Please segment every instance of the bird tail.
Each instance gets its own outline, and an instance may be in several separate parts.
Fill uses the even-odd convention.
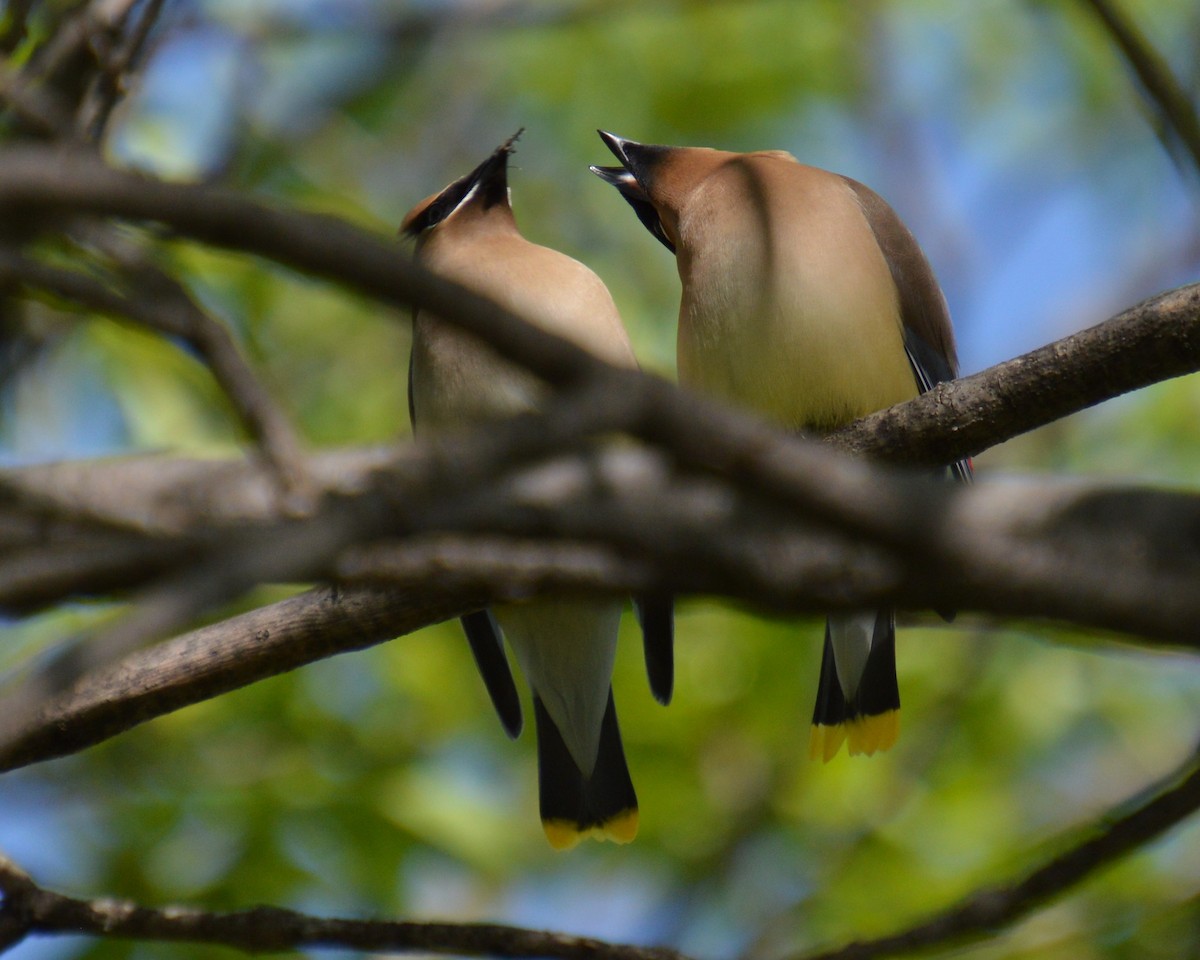
[[[508,736],[515,739],[522,731],[523,721],[519,696],[504,650],[500,631],[492,614],[487,609],[463,615],[461,622],[478,669],[494,707]]]
[[[533,696],[537,736],[541,819],[547,838],[554,849],[568,850],[587,837],[627,844],[636,837],[638,822],[637,799],[627,766],[621,741],[611,687],[603,719],[597,759],[589,777],[581,772],[540,698]]]
[[[809,754],[811,759],[827,762],[835,756],[845,741],[850,755],[868,755],[891,748],[898,739],[900,702],[895,659],[895,632],[894,615],[891,610],[879,610],[876,615],[870,649],[860,675],[846,684],[854,693],[848,697],[839,679],[837,657],[827,620],[819,683],[810,736]]]
[[[668,705],[672,697],[674,677],[674,598],[669,595],[646,595],[635,599],[635,610],[643,632],[644,657],[652,695],[661,705]]]

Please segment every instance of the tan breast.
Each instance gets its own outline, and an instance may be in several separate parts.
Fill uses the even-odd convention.
[[[740,155],[707,177],[689,198],[680,216],[678,262],[683,288],[679,328],[678,355],[680,381],[755,410],[791,427],[825,430],[912,397],[918,392],[904,349],[898,298],[888,266],[852,191],[840,177],[777,156]]]
[[[628,338],[613,300],[601,280],[588,267],[556,251],[533,244],[513,233],[456,239],[450,244],[434,238],[421,250],[421,262],[443,275],[487,296],[542,328],[572,341],[611,364],[629,367],[637,365]],[[529,410],[541,402],[542,389],[534,378],[506,362],[476,339],[426,313],[419,314],[413,328],[413,397],[421,427],[450,426]]]

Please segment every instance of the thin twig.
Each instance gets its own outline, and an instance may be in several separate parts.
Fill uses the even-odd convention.
[[[1196,173],[1200,175],[1200,117],[1189,94],[1175,76],[1169,65],[1129,15],[1120,9],[1114,0],[1082,0],[1100,21],[1142,85],[1146,97],[1155,108],[1168,128],[1173,131],[1186,150]]]
[[[29,934],[91,935],[149,942],[182,942],[225,946],[249,952],[270,952],[317,947],[388,953],[425,953],[504,957],[545,957],[557,960],[688,960],[675,950],[617,944],[559,933],[487,923],[440,923],[324,918],[273,907],[259,907],[239,912],[219,913],[181,907],[153,908],[110,898],[87,900],[62,895],[40,887],[6,858],[0,858],[0,890],[4,895],[0,931],[9,934],[8,944],[0,942],[0,949]]]
[[[0,62],[0,98],[26,126],[40,136],[51,139],[68,135],[71,127],[71,118],[68,110],[55,94],[28,83],[21,73]]]
[[[80,107],[78,118],[78,130],[85,140],[95,143],[101,139],[113,111],[125,92],[129,75],[141,57],[150,34],[158,19],[165,4],[165,0],[145,0],[133,28],[127,31],[124,40],[105,56],[101,56],[99,68]],[[129,4],[120,14],[119,27],[123,29],[132,12],[133,4]]]
[[[1149,843],[1194,814],[1200,807],[1200,771],[1195,753],[1171,775],[1163,780],[1151,798],[1145,801],[1146,789],[1114,808],[1083,832],[1091,835],[1014,882],[1004,886],[980,890],[956,906],[910,928],[874,940],[853,942],[837,949],[797,955],[796,960],[876,960],[944,947],[986,937],[1044,906],[1108,866]]]
[[[0,52],[7,54],[12,53],[26,37],[28,17],[33,4],[33,0],[8,0],[5,6],[5,25],[3,31],[0,35]]]
[[[178,283],[160,271],[140,270],[136,282],[129,284],[140,291],[136,296],[121,293],[84,274],[45,264],[0,247],[0,282],[46,291],[102,314],[184,340],[196,351],[228,398],[233,409],[279,481],[281,491],[290,498],[290,508],[300,513],[312,502],[311,481],[306,477],[299,439],[288,418],[236,346],[226,327],[204,312]]]

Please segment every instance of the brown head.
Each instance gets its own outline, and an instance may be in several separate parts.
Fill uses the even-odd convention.
[[[404,216],[400,229],[400,234],[417,238],[419,242],[444,223],[470,213],[486,215],[498,213],[511,219],[507,179],[507,159],[515,150],[515,143],[525,129],[521,128],[486,159],[468,174],[454,181],[438,192],[424,199]]]
[[[672,252],[677,252],[679,215],[692,191],[713,171],[734,158],[736,154],[708,148],[692,147],[675,147],[640,143],[603,131],[596,132],[621,163],[619,167],[590,166],[590,170],[617,189],[634,210],[644,226]]]

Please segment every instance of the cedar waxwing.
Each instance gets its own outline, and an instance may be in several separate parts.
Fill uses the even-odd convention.
[[[509,736],[517,736],[522,724],[519,700],[500,638],[506,636],[533,692],[538,748],[540,810],[545,833],[554,848],[567,849],[586,836],[626,843],[637,831],[637,801],[624,756],[610,683],[623,604],[617,601],[541,598],[499,606],[462,617],[464,629],[492,701]],[[424,266],[483,295],[545,329],[570,340],[613,365],[636,366],[629,340],[608,289],[588,267],[558,252],[526,241],[518,231],[509,200],[506,165],[519,131],[474,170],[416,206],[403,220],[401,232],[416,238],[416,257]],[[549,389],[466,333],[428,313],[416,311],[409,376],[410,413],[416,431],[442,430],[534,409],[549,397]],[[638,603],[652,692],[661,703],[670,700],[673,673],[671,600],[654,596]]]
[[[881,197],[853,179],[804,165],[783,151],[747,153],[641,144],[597,131],[622,166],[590,169],[620,192],[649,231],[675,254],[682,285],[677,348],[679,382],[769,417],[791,428],[823,432],[912,397],[956,375],[957,360],[947,306],[928,262],[911,233]],[[829,761],[846,739],[851,755],[890,748],[898,737],[900,700],[896,675],[894,613],[885,609],[828,616],[809,755]],[[971,476],[969,460],[950,468],[964,482]]]

